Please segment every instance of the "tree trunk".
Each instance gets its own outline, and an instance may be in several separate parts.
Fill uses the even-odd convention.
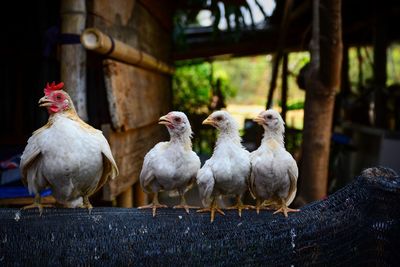
[[[312,33],[319,33],[313,36],[312,57],[311,70],[306,81],[306,94],[304,124],[303,137],[303,156],[301,168],[301,179],[300,194],[304,201],[308,202],[323,198],[327,193],[330,144],[335,94],[340,84],[340,74],[342,55],[341,16],[341,1],[331,0],[320,1],[314,0],[314,16],[317,9],[319,20],[313,26],[319,26],[319,31],[316,30]],[[320,40],[315,43],[316,38]]]

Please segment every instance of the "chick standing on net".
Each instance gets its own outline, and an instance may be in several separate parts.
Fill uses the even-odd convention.
[[[282,212],[287,217],[287,212],[294,212],[300,210],[288,208],[296,194],[297,188],[298,168],[296,162],[289,152],[287,152],[284,146],[284,122],[279,113],[274,110],[269,109],[260,113],[254,120],[264,128],[264,135],[260,147],[250,155],[252,168],[250,179],[250,190],[255,197],[257,202],[256,206],[257,214],[262,207],[264,201],[267,200],[269,205],[276,209],[275,213]]]
[[[242,204],[241,197],[244,192],[248,189],[247,180],[250,174],[250,165],[249,152],[245,150],[241,144],[241,139],[239,135],[238,126],[233,117],[227,111],[215,111],[202,123],[211,125],[219,130],[219,135],[211,158],[205,162],[204,166],[200,170],[197,175],[197,182],[204,206],[210,206],[197,212],[211,211],[211,222],[213,222],[216,211],[224,215],[223,211],[218,208],[216,198],[221,195],[235,195],[237,199],[237,204],[233,207],[227,209],[237,209],[241,217],[241,210],[249,207]]]
[[[170,142],[161,142],[157,144],[146,154],[140,176],[140,180],[141,186],[146,193],[154,193],[152,204],[138,208],[153,208],[153,216],[155,216],[157,208],[168,207],[165,205],[161,205],[158,200],[158,192],[163,191],[177,191],[181,198],[181,203],[173,208],[184,208],[188,214],[190,208],[196,208],[187,205],[184,195],[187,190],[191,187],[195,180],[196,175],[201,165],[199,157],[192,150],[192,145],[191,141],[192,131],[188,118],[183,112],[173,111],[164,116],[159,119],[159,124],[165,124],[170,135]]]
[[[21,158],[20,167],[24,183],[28,185],[29,191],[35,194],[35,202],[23,208],[38,208],[41,214],[44,205],[41,204],[40,191],[50,186],[57,202],[67,207],[84,207],[90,210],[92,206],[87,198],[102,187],[107,180],[115,178],[118,174],[118,169],[111,152],[109,145],[102,132],[90,126],[80,119],[77,114],[70,96],[63,89],[63,83],[57,84],[53,83],[44,89],[45,96],[39,100],[39,106],[47,108],[49,115],[48,123],[34,132],[30,138]]]

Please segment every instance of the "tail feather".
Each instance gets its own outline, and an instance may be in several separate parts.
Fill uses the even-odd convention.
[[[204,167],[200,169],[197,175],[197,182],[201,199],[204,206],[209,206],[211,202],[211,199],[212,193],[214,189],[215,182],[212,171],[208,166],[204,166]]]
[[[289,206],[292,202],[294,199],[296,195],[297,189],[297,178],[292,174],[288,171],[288,175],[290,180],[290,185],[288,193],[288,197],[286,199],[286,205]]]

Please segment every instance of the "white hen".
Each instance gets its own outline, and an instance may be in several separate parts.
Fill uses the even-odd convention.
[[[248,206],[242,204],[241,197],[244,192],[248,189],[247,180],[250,174],[250,163],[249,152],[242,147],[237,124],[233,117],[227,111],[216,111],[210,115],[207,119],[203,121],[203,124],[210,124],[219,130],[219,135],[211,158],[205,162],[204,166],[199,171],[197,177],[197,182],[202,200],[204,205],[210,207],[202,209],[198,212],[211,211],[211,222],[213,222],[216,211],[224,215],[217,205],[216,198],[221,195],[234,195],[238,198],[236,206],[230,208],[238,209],[240,217],[243,208],[248,208]]]
[[[50,186],[56,201],[67,207],[79,207],[92,208],[88,198],[106,183],[108,179],[114,179],[118,174],[118,168],[113,157],[108,143],[101,131],[97,130],[84,122],[78,117],[71,99],[65,91],[61,90],[63,83],[57,84],[53,83],[45,88],[45,96],[39,100],[40,107],[46,107],[50,115],[47,124],[34,132],[30,138],[21,158],[20,167],[24,183],[28,186],[30,192],[35,194],[35,202],[31,205],[25,206],[24,209],[31,208],[38,208],[41,214],[44,205],[41,204],[40,191]]]
[[[277,209],[275,213],[282,212],[287,217],[287,212],[293,212],[298,210],[288,208],[295,196],[297,188],[298,168],[296,162],[289,152],[287,152],[284,146],[284,122],[279,113],[274,110],[270,110],[263,111],[253,120],[262,125],[265,131],[260,147],[255,151],[251,153],[251,158],[252,168],[250,180],[250,190],[257,200],[256,208],[258,213],[264,201],[267,200],[269,205]]]
[[[155,216],[157,208],[167,207],[165,205],[161,205],[158,200],[158,192],[163,191],[177,191],[181,197],[181,203],[173,208],[184,208],[188,214],[190,208],[195,208],[186,204],[184,193],[188,190],[195,180],[196,175],[201,165],[199,157],[192,150],[191,136],[192,132],[188,118],[183,112],[173,111],[164,116],[159,119],[159,124],[165,124],[170,134],[170,142],[161,142],[157,144],[146,154],[140,176],[140,182],[143,189],[146,193],[154,193],[153,200],[150,205],[139,207],[140,208],[153,208],[153,216]]]

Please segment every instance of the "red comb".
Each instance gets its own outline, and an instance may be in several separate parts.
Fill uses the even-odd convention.
[[[47,83],[46,88],[45,86],[44,91],[45,95],[48,95],[53,91],[59,90],[63,88],[64,84],[65,83],[61,82],[56,85],[54,81],[51,84]]]

